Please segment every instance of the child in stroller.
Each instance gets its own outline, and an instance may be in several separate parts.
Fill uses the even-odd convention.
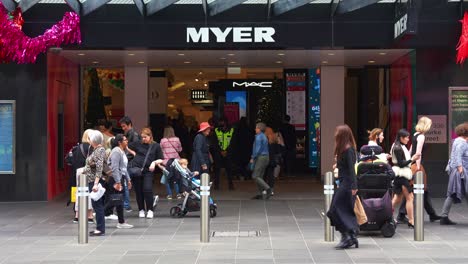
[[[378,146],[370,146],[366,145],[361,148],[360,153],[360,161],[356,166],[357,173],[358,193],[362,201],[362,204],[366,213],[368,221],[359,227],[361,231],[376,231],[380,230],[384,237],[392,237],[396,229],[396,224],[393,218],[393,213],[391,199],[392,182],[395,176],[391,167],[386,160],[379,159],[379,155],[383,152],[382,148]]]
[[[183,191],[184,199],[182,203],[175,206],[170,209],[170,215],[173,217],[183,217],[189,212],[200,211],[201,202],[200,189],[201,184],[199,179],[195,178],[200,174],[196,171],[192,173],[188,168],[188,161],[185,159],[169,159],[164,167],[162,164],[162,160],[157,160],[156,163],[163,172],[163,180],[167,181],[171,180],[176,182],[179,186],[179,189]],[[209,200],[210,208],[210,216],[214,218],[217,214],[217,206],[210,196]]]

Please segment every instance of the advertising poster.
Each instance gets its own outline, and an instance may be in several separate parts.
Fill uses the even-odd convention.
[[[231,125],[235,123],[240,120],[239,111],[239,105],[236,101],[235,103],[226,103],[224,106],[224,116],[225,116],[227,120],[229,125]]]
[[[320,161],[319,159],[320,155],[320,67],[315,69],[309,69],[309,75],[308,96],[309,124],[309,168],[318,168]]]
[[[15,101],[10,101],[0,100],[0,129],[1,133],[0,142],[0,174],[15,174],[15,163],[14,165],[15,152]]]
[[[247,115],[247,92],[245,91],[226,91],[226,102],[231,103],[238,103],[239,113],[240,117],[246,117]]]
[[[286,112],[291,118],[290,124],[294,125],[297,131],[303,130],[302,131],[306,130],[306,104],[307,70],[285,70],[285,74],[286,90],[287,92],[286,97]]]
[[[455,127],[460,124],[468,120],[468,87],[450,87],[449,92],[449,123],[450,143],[450,147],[453,140],[457,137],[455,133]]]

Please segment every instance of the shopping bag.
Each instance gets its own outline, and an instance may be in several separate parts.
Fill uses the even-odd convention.
[[[358,224],[361,225],[367,223],[368,219],[367,220],[367,216],[363,207],[360,199],[359,196],[356,196],[354,210]]]
[[[72,188],[71,186],[70,201],[74,203],[76,202],[76,194],[77,188],[78,187],[74,186]]]
[[[97,201],[103,196],[106,190],[99,182],[98,187],[98,188],[97,192],[91,191],[89,195],[92,200]]]

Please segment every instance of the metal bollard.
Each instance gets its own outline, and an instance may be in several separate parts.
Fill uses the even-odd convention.
[[[79,184],[77,188],[77,198],[79,214],[78,221],[78,228],[79,226],[78,235],[78,244],[88,244],[88,225],[87,214],[88,208],[89,190],[87,177],[82,173],[79,177]]]
[[[208,243],[209,241],[210,225],[210,206],[209,201],[210,193],[209,178],[209,174],[205,173],[204,172],[201,176],[201,184],[200,189],[201,203],[200,226],[200,242],[204,243]]]
[[[334,231],[331,225],[331,221],[330,220],[326,215],[330,207],[332,199],[334,192],[333,177],[333,173],[328,171],[325,175],[324,186],[325,204],[324,208],[325,212],[324,221],[324,238],[326,242],[330,242],[334,241]]]
[[[422,171],[418,171],[416,174],[414,186],[415,205],[414,212],[414,241],[424,241],[424,179]]]

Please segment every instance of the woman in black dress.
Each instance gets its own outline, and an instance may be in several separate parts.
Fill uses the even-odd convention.
[[[341,125],[336,128],[335,137],[335,150],[334,152],[337,162],[339,187],[333,197],[330,209],[327,214],[331,221],[331,224],[340,232],[342,237],[340,243],[335,247],[338,249],[345,249],[354,245],[358,249],[358,241],[356,237],[356,232],[358,229],[358,225],[354,211],[355,196],[357,192],[356,176],[354,167],[356,162],[356,144],[351,129],[346,125]]]

